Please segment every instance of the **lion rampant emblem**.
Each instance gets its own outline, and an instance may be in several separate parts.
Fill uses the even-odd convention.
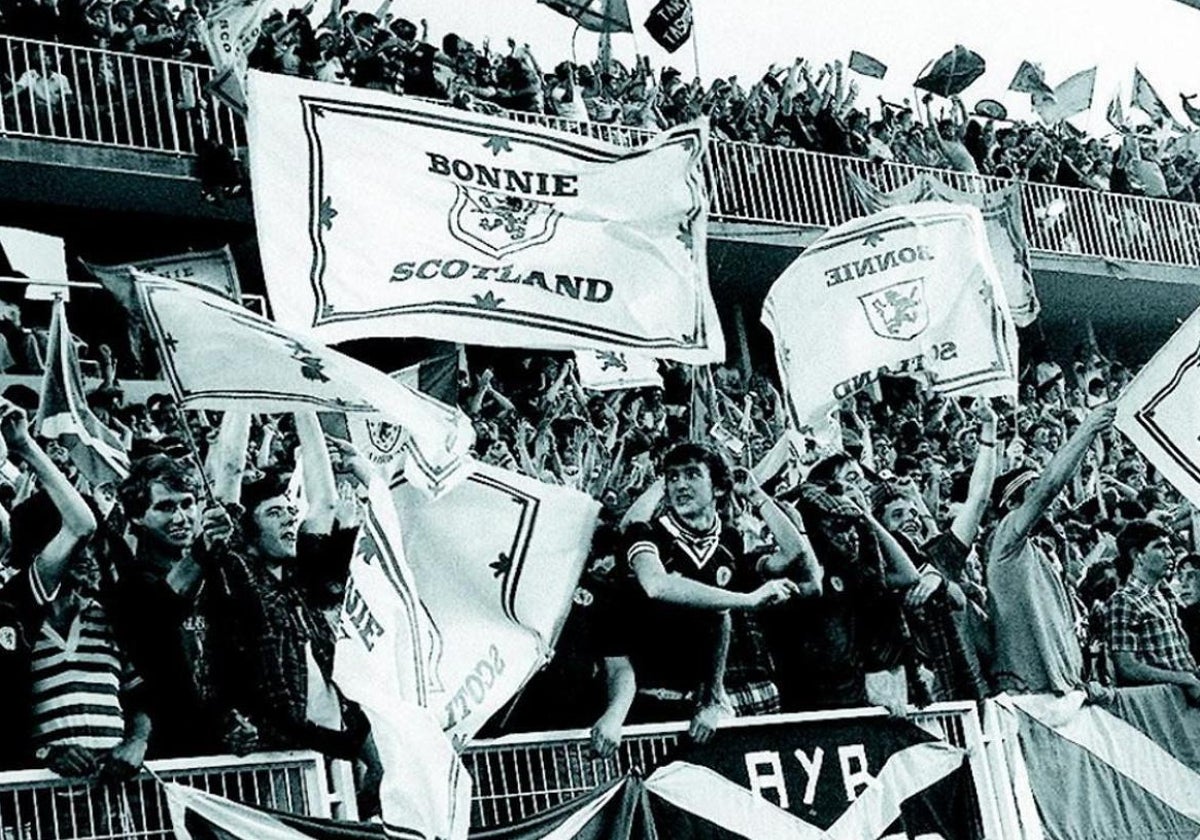
[[[553,238],[561,213],[549,202],[457,185],[457,197],[449,217],[450,232],[458,240],[494,259],[499,259],[528,248],[548,242]]]
[[[923,278],[917,278],[889,285],[859,297],[872,330],[878,335],[884,338],[907,341],[919,336],[928,326],[928,317]]]

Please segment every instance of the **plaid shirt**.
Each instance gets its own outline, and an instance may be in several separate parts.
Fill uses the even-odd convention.
[[[1174,595],[1163,586],[1151,587],[1131,576],[1109,601],[1108,614],[1108,637],[1110,650],[1133,653],[1145,664],[1166,670],[1196,672],[1197,664],[1190,652],[1188,640],[1178,616],[1178,605]]]

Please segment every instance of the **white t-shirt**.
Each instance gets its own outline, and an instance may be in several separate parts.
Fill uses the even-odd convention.
[[[14,90],[20,93],[28,92],[38,104],[47,105],[53,105],[61,103],[65,97],[70,96],[73,92],[66,76],[59,72],[53,71],[44,76],[38,69],[28,69],[15,83]]]

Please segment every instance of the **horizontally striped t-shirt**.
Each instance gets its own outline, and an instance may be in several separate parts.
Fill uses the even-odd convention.
[[[117,644],[107,614],[100,604],[92,599],[80,609],[63,635],[46,621],[42,626],[34,643],[32,657],[33,703],[33,738],[35,747],[54,745],[74,745],[100,750],[110,749],[124,739],[125,723],[120,694],[135,687],[141,681],[132,671]]]

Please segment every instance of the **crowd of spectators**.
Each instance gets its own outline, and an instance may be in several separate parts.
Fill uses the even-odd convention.
[[[595,392],[582,388],[572,357],[513,351],[469,359],[459,376],[459,404],[475,421],[478,459],[594,495],[604,510],[557,654],[491,730],[591,727],[596,753],[611,754],[626,723],[692,719],[692,737],[706,739],[724,716],[878,704],[896,713],[937,700],[981,699],[998,691],[1062,693],[1080,688],[1102,702],[1113,686],[1173,683],[1199,704],[1200,568],[1193,511],[1112,428],[1112,402],[1131,374],[1090,351],[1065,371],[1053,361],[1032,365],[1018,403],[947,400],[906,379],[891,379],[843,403],[843,449],[821,449],[786,428],[783,402],[770,377],[729,367],[699,368],[663,363],[663,387]],[[330,681],[337,614],[370,467],[345,440],[328,435],[316,414],[265,416],[178,411],[168,396],[127,403],[109,353],[101,353],[102,382],[88,402],[133,456],[128,479],[108,479],[64,442],[31,433],[39,394],[11,385],[0,405],[3,475],[0,485],[0,670],[5,676],[2,766],[43,766],[70,777],[119,778],[150,757],[304,748],[357,761],[368,793],[378,773],[364,717]]]
[[[897,713],[934,700],[979,699],[999,691],[1061,693],[1082,688],[1100,702],[1112,686],[1170,683],[1200,705],[1200,560],[1196,514],[1112,427],[1112,403],[1131,373],[1089,348],[1065,369],[1047,359],[1031,365],[1017,403],[963,403],[927,392],[911,379],[888,379],[842,406],[843,449],[824,451],[787,429],[783,400],[769,375],[731,367],[693,368],[663,363],[663,387],[589,393],[566,355],[489,353],[463,370],[459,403],[475,422],[478,459],[589,493],[604,506],[588,567],[554,660],[493,726],[502,728],[592,727],[596,753],[611,754],[624,723],[690,718],[694,738],[707,738],[721,717],[880,703]],[[326,435],[316,415],[252,416],[178,411],[166,396],[132,404],[123,398],[111,354],[100,354],[103,382],[88,401],[132,456],[128,479],[107,479],[61,442],[32,434],[39,394],[14,385],[0,404],[0,675],[0,767],[42,766],[66,776],[112,778],[133,772],[146,757],[305,748],[358,761],[367,792],[378,772],[364,718],[330,680],[337,614],[361,505],[357,492],[370,473],[350,442]],[[857,89],[837,63],[815,72],[801,60],[742,89],[736,79],[687,83],[676,71],[563,64],[546,74],[524,46],[496,52],[448,34],[436,48],[422,24],[335,9],[316,27],[303,9],[268,17],[253,63],[266,69],[453,101],[462,107],[508,109],[656,129],[707,114],[718,136],[1093,188],[1191,199],[1196,161],[1164,158],[1154,137],[1129,133],[1117,150],[1034,126],[980,122],[956,100],[946,118],[882,103],[874,119],[856,105]],[[168,57],[203,58],[196,36],[202,1],[176,12],[162,0],[76,3],[30,0],[0,4],[0,32]],[[298,465],[306,510],[295,503]]]
[[[528,48],[510,39],[505,49],[494,49],[487,41],[477,46],[453,33],[431,38],[427,22],[415,23],[387,12],[343,11],[338,0],[319,23],[312,20],[313,5],[268,14],[250,63],[258,69],[442,100],[473,110],[527,112],[654,131],[706,115],[715,137],[1028,181],[1186,201],[1200,198],[1200,160],[1184,138],[1161,131],[1124,130],[1120,142],[1083,135],[1065,123],[1056,127],[971,114],[957,97],[935,113],[928,95],[921,101],[864,103],[858,86],[840,60],[818,67],[799,57],[790,67],[772,66],[761,78],[744,84],[735,76],[705,84],[668,66],[656,73],[644,56],[630,69],[618,61],[541,65]],[[0,3],[0,33],[150,56],[207,63],[200,23],[211,8],[211,0],[190,0],[181,8],[160,0],[6,0]],[[55,56],[41,56],[18,78],[7,80],[7,96],[54,103],[73,94],[71,78],[79,78]],[[186,110],[194,108],[200,92],[177,89],[172,105]],[[103,81],[114,88],[133,83],[108,72]]]

